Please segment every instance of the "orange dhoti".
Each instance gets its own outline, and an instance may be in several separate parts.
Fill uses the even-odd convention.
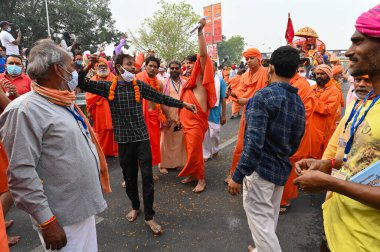
[[[230,171],[231,176],[234,172],[237,166],[241,156],[244,145],[244,139],[246,122],[245,117],[245,110],[244,110],[241,118],[239,128],[237,141],[235,147],[232,158],[232,162],[230,170]]]
[[[161,155],[160,150],[160,139],[161,133],[160,128],[159,113],[157,109],[153,109],[155,110],[148,110],[148,129],[151,148],[152,156],[152,165],[154,166],[160,164]]]
[[[199,180],[204,179],[204,162],[203,158],[202,145],[206,131],[207,133],[208,126],[208,113],[203,112],[192,90],[189,89],[184,91],[183,95],[181,97],[183,102],[185,102],[196,105],[198,113],[194,114],[188,110],[182,109],[180,113],[180,120],[183,128],[184,138],[185,145],[187,153],[187,160],[185,165],[183,169],[178,176],[187,176],[191,175]]]
[[[8,163],[8,159],[4,148],[1,142],[0,143],[0,194],[8,191],[8,180],[7,175]]]
[[[297,159],[290,158],[290,162],[292,166],[292,168],[290,174],[286,183],[284,187],[283,193],[280,205],[283,206],[289,204],[289,200],[296,198],[297,198],[298,194],[298,186],[293,184],[293,180],[297,178],[297,175],[295,171],[295,163],[302,159],[301,158]]]

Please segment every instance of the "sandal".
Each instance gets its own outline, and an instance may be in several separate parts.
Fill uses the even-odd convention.
[[[140,212],[141,211],[137,210],[132,209],[126,216],[127,220],[130,222],[134,222],[137,218]]]
[[[148,221],[145,220],[146,225],[148,225],[152,232],[156,235],[160,235],[165,231],[162,228],[155,220],[152,219]]]

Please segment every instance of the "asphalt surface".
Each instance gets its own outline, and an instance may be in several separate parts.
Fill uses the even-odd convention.
[[[165,233],[161,236],[154,236],[144,223],[143,213],[134,223],[130,223],[124,218],[131,206],[123,188],[119,187],[123,177],[116,157],[108,159],[111,184],[113,192],[105,196],[108,203],[108,209],[99,215],[97,229],[99,251],[234,251],[247,251],[247,246],[253,243],[242,204],[242,196],[232,196],[227,193],[226,186],[223,181],[231,163],[231,158],[235,142],[230,141],[237,135],[239,119],[229,120],[222,129],[221,142],[228,143],[233,142],[220,151],[219,157],[206,163],[206,174],[207,188],[202,194],[196,194],[191,191],[195,184],[187,185],[182,185],[177,175],[179,171],[172,171],[167,175],[160,176],[160,180],[155,184],[155,201],[156,219],[165,228]],[[295,252],[299,251],[318,252],[322,227],[321,210],[324,194],[307,194],[301,193],[299,197],[293,201],[288,213],[279,217],[277,233],[283,251]],[[15,246],[11,248],[11,252],[41,251],[40,241],[36,232],[32,228],[30,220],[27,214],[13,207],[6,219],[14,219],[15,222],[9,234],[22,236],[22,240]]]

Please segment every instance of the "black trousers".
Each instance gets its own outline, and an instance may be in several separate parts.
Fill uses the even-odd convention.
[[[142,180],[142,185],[144,208],[145,220],[151,220],[155,214],[153,209],[154,195],[154,187],[152,167],[152,157],[149,139],[144,141],[125,143],[118,143],[119,153],[119,159],[125,182],[126,180],[126,193],[131,201],[133,209],[136,210],[140,209],[140,203],[138,191],[138,169],[140,169]]]

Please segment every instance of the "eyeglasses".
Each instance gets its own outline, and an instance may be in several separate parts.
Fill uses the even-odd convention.
[[[179,70],[181,68],[177,67],[170,67],[170,70]]]

